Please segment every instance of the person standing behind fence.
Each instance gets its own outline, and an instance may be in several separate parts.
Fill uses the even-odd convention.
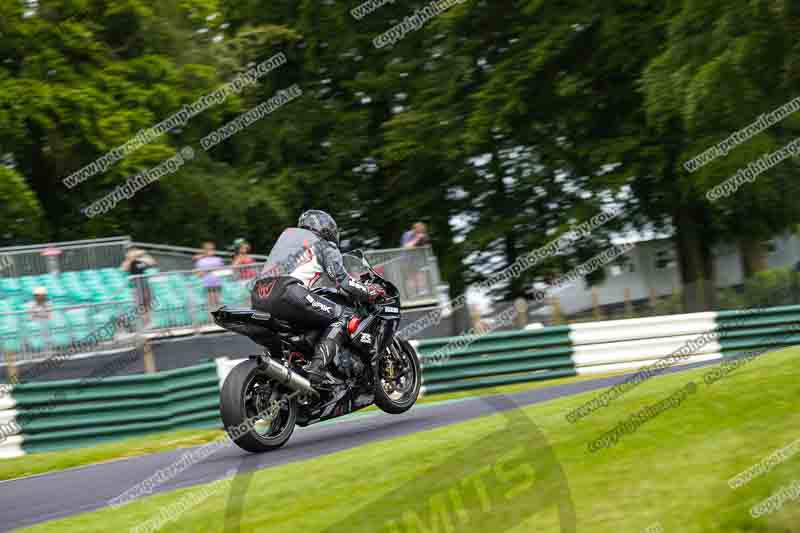
[[[151,298],[151,293],[147,279],[144,275],[147,269],[157,266],[157,261],[143,250],[131,246],[127,251],[125,259],[119,268],[126,272],[132,277],[136,303],[141,312],[142,319],[145,326],[149,324],[150,320]]]
[[[416,222],[411,229],[405,232],[402,237],[402,248],[414,248],[429,245],[431,241],[427,231],[427,227],[425,223],[421,222]]]
[[[235,240],[233,244],[234,252],[234,256],[232,264],[234,268],[234,275],[237,280],[247,280],[255,278],[257,275],[257,270],[251,267],[247,267],[247,265],[251,265],[255,263],[255,260],[249,255],[250,249],[250,244],[244,239],[240,238]]]
[[[40,332],[45,343],[49,344],[50,337],[49,322],[52,317],[52,305],[48,299],[46,287],[40,286],[33,289],[34,299],[26,305],[26,309],[29,321],[38,323],[41,327]]]
[[[47,321],[51,319],[52,311],[52,306],[47,296],[47,287],[39,286],[33,290],[34,299],[27,304],[26,309],[28,312],[29,319],[33,321]]]
[[[429,290],[425,272],[421,269],[425,267],[424,256],[420,253],[410,252],[406,254],[405,264],[406,270],[406,282],[407,294],[413,297],[428,294]],[[422,222],[416,222],[412,228],[404,233],[401,240],[401,246],[406,249],[410,249],[430,245],[431,241],[427,231],[427,226]]]
[[[209,311],[216,309],[219,305],[222,282],[215,271],[223,267],[224,263],[222,258],[216,256],[216,244],[210,241],[203,242],[203,253],[197,260],[194,267],[199,271],[198,273],[202,278],[204,286],[207,292],[208,304]]]

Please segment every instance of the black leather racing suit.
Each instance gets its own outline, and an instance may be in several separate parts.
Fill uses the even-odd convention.
[[[304,229],[288,228],[281,235],[273,247],[267,262],[251,291],[253,308],[269,313],[277,318],[306,329],[325,329],[315,347],[313,359],[307,370],[317,382],[321,381],[328,365],[337,354],[345,338],[346,321],[350,314],[347,309],[328,299],[312,293],[310,289],[321,287],[335,287],[354,301],[368,301],[370,296],[368,287],[349,276],[344,267],[342,255],[337,246]]]

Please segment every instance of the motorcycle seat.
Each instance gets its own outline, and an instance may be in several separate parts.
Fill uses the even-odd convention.
[[[224,306],[211,313],[214,319],[217,324],[226,329],[238,330],[231,327],[233,326],[245,324],[269,331],[280,333],[290,333],[296,331],[288,322],[277,319],[268,313],[247,308],[228,308]]]

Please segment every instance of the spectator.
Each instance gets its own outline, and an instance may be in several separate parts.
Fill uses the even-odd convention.
[[[430,294],[430,289],[428,286],[426,273],[423,269],[425,268],[425,256],[421,253],[414,253],[410,252],[405,254],[405,275],[407,296],[412,297]],[[412,228],[404,233],[401,240],[401,246],[406,249],[410,250],[418,247],[430,245],[431,241],[427,231],[427,226],[422,222],[416,222]]]
[[[216,245],[212,242],[208,241],[203,244],[203,252],[197,260],[194,267],[199,271],[198,273],[202,278],[203,284],[207,291],[208,305],[209,310],[215,309],[219,306],[221,287],[221,281],[214,271],[224,266],[223,258],[216,256]]]
[[[137,307],[141,310],[144,324],[149,324],[149,317],[151,306],[151,293],[147,279],[144,274],[148,268],[157,266],[157,261],[143,250],[134,247],[130,247],[120,268],[131,276],[136,299]]]
[[[52,306],[47,296],[47,289],[42,286],[38,286],[33,291],[34,299],[26,305],[30,321],[48,321],[51,319],[52,311]]]
[[[416,222],[411,229],[403,234],[401,244],[403,248],[414,248],[429,245],[431,242],[427,232],[427,225],[421,222]]]
[[[42,340],[49,346],[50,340],[49,320],[52,318],[52,306],[47,297],[47,289],[41,285],[33,289],[34,300],[28,303],[26,307],[29,321],[40,324],[41,329],[39,330]]]
[[[232,264],[234,268],[234,275],[240,280],[246,280],[255,278],[257,274],[257,269],[250,267],[245,266],[255,264],[255,261],[249,254],[251,248],[249,243],[245,239],[241,238],[234,241],[234,256]]]

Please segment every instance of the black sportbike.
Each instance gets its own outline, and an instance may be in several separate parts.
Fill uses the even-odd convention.
[[[303,367],[311,358],[315,344],[322,331],[301,331],[269,314],[251,309],[234,309],[223,307],[211,313],[216,323],[226,329],[247,336],[265,349],[263,353],[251,356],[230,370],[221,390],[221,417],[231,439],[245,451],[259,453],[279,448],[288,441],[296,425],[303,427],[347,414],[374,404],[387,413],[398,414],[409,410],[417,400],[421,384],[421,369],[417,353],[408,341],[396,337],[401,314],[399,292],[395,286],[376,273],[360,252],[343,255],[345,267],[352,276],[364,282],[380,284],[387,294],[375,303],[358,305],[334,289],[324,288],[313,291],[342,305],[355,309],[355,314],[348,324],[349,339],[329,366],[334,380],[316,388],[312,386]]]

